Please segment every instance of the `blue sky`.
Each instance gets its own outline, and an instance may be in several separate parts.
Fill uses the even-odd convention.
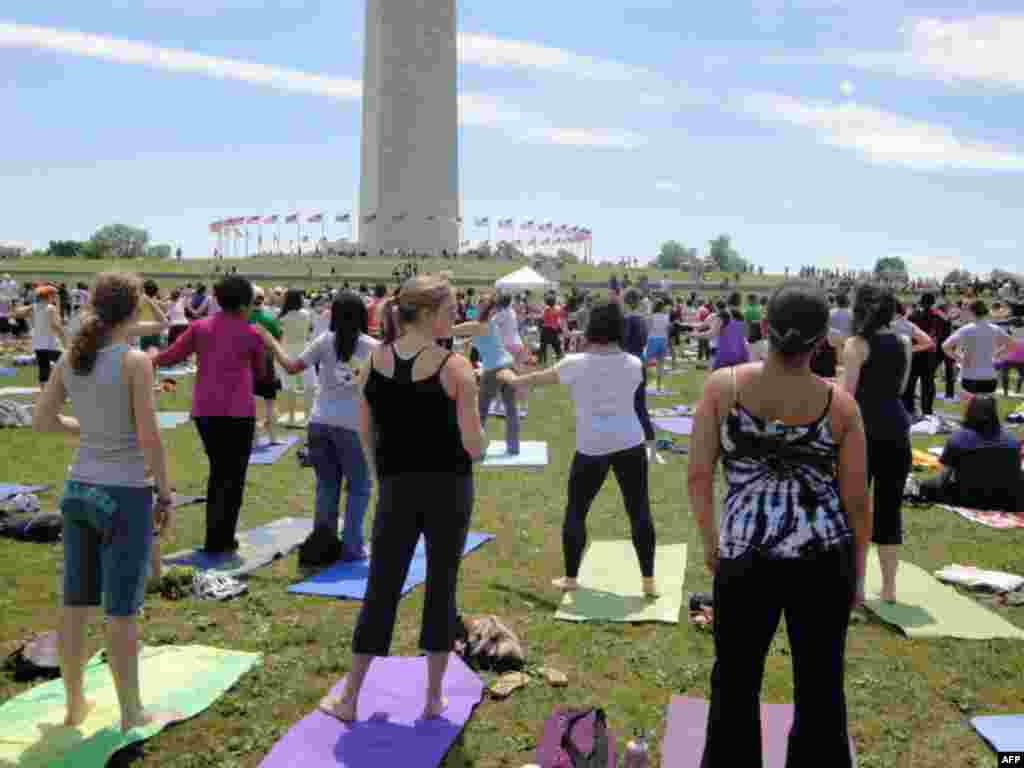
[[[980,273],[996,267],[1020,268],[1024,250],[1020,226],[1024,197],[1024,11],[1007,1],[907,3],[890,0],[724,0],[714,4],[668,0],[516,2],[461,0],[458,6],[460,38],[460,182],[464,217],[514,217],[590,227],[597,260],[650,259],[667,238],[706,251],[707,240],[728,232],[742,255],[771,271],[808,264],[869,269],[880,256],[900,255],[920,274],[942,274],[958,265]],[[5,0],[0,11],[0,91],[5,139],[0,165],[5,190],[0,240],[41,245],[52,239],[86,238],[102,224],[118,221],[148,227],[155,242],[179,243],[190,257],[209,254],[208,222],[229,216],[351,211],[357,200],[364,3],[336,0]],[[484,238],[487,232],[467,225],[466,238]],[[348,235],[345,225],[331,225],[330,235]]]

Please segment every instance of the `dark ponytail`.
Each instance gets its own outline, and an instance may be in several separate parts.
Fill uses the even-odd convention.
[[[855,334],[865,339],[869,339],[892,322],[896,312],[896,300],[891,291],[866,284],[858,288],[855,299],[853,313],[853,325]]]
[[[334,334],[334,348],[337,359],[345,363],[350,361],[356,349],[360,336],[368,332],[368,312],[365,304],[359,295],[350,291],[340,291],[332,303],[330,329]]]

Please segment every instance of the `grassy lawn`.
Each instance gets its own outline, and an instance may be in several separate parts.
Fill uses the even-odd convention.
[[[458,593],[464,614],[497,613],[520,635],[532,665],[548,664],[570,675],[568,689],[552,689],[537,680],[504,702],[484,700],[445,763],[449,768],[517,766],[531,762],[543,719],[559,704],[601,704],[620,735],[638,726],[656,729],[655,748],[664,731],[663,713],[672,693],[707,697],[713,653],[712,637],[682,621],[678,626],[573,624],[552,620],[558,597],[548,582],[562,573],[560,533],[569,464],[574,448],[574,409],[565,389],[554,388],[532,394],[523,438],[548,441],[551,463],[544,471],[478,470],[473,529],[495,533],[498,538],[465,559]],[[147,597],[142,632],[146,644],[198,643],[265,654],[265,660],[207,712],[152,739],[135,755],[118,757],[117,764],[188,768],[207,766],[256,766],[285,730],[315,707],[320,696],[349,667],[351,634],[360,603],[288,595],[285,589],[298,575],[295,555],[253,574],[249,594],[225,604]],[[989,766],[995,759],[965,722],[972,714],[1024,712],[1024,654],[1014,642],[911,641],[877,622],[850,627],[847,687],[852,737],[857,741],[861,768],[908,768],[922,765]],[[930,571],[954,562],[1020,572],[1022,532],[990,530],[938,509],[905,508],[906,540],[903,557]],[[57,626],[56,575],[62,547],[0,540],[0,639],[12,647],[19,638]],[[685,485],[686,458],[670,455],[665,466],[651,467],[651,499],[660,543],[686,542],[689,546],[685,591],[707,591],[710,586],[695,525],[690,518]],[[22,430],[0,430],[0,481],[50,484],[43,507],[53,509],[74,451],[72,439]],[[293,450],[275,465],[251,467],[242,518],[244,528],[282,517],[312,515],[314,474],[299,467]],[[204,492],[207,464],[193,426],[163,432],[172,478],[180,493]],[[629,538],[629,529],[616,484],[610,476],[588,519],[591,539]],[[780,630],[767,660],[763,698],[769,702],[791,702],[793,694],[788,642]],[[423,599],[422,586],[402,600],[393,652],[414,655]],[[179,549],[202,542],[204,507],[180,509],[176,540],[164,544]],[[696,401],[704,373],[691,371],[666,379],[677,397],[653,399],[652,407]],[[174,395],[160,395],[160,410],[188,410],[191,389],[187,383]],[[28,688],[0,673],[0,702]],[[0,379],[0,386],[34,385],[35,368],[22,369],[16,379]],[[1024,608],[1000,610],[1011,621],[1024,628]],[[503,421],[493,418],[488,428],[493,437],[503,439]],[[923,447],[942,439],[915,440]]]
[[[237,267],[240,273],[254,273],[293,278],[289,284],[302,285],[308,283],[310,267],[317,284],[330,277],[331,267],[335,269],[338,281],[349,275],[365,278],[372,276],[390,280],[394,268],[406,262],[394,259],[355,259],[339,258],[328,260],[296,259],[292,257],[254,257],[247,259],[231,259],[217,262],[207,259],[187,259],[183,261],[142,259],[136,260],[73,260],[25,258],[0,264],[0,271],[17,270],[17,280],[46,279],[61,280],[64,274],[118,270],[136,271],[141,273],[182,275],[182,281],[211,278],[214,268]],[[522,266],[526,263],[462,258],[454,262],[433,258],[419,262],[423,271],[452,270],[458,280],[495,280]],[[623,268],[608,264],[586,265],[567,265],[562,272],[562,281],[569,281],[574,273],[580,282],[605,281],[613,274],[623,275]],[[667,272],[651,268],[628,270],[635,277],[645,273],[653,284],[663,278],[689,282],[694,278],[691,273]],[[783,275],[743,275],[740,286],[759,287],[773,286],[783,281]],[[707,282],[717,287],[724,278],[734,276],[708,272]],[[84,278],[71,277],[67,280],[80,280]]]

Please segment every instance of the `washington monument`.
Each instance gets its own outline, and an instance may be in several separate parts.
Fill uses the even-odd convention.
[[[457,251],[459,212],[457,58],[455,0],[367,0],[364,71],[359,216],[359,247],[373,255],[398,249],[421,252]]]

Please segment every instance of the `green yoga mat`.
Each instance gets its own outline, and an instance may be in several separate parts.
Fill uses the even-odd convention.
[[[654,599],[642,596],[641,575],[634,547],[630,540],[596,541],[587,549],[578,578],[580,588],[566,595],[554,618],[570,621],[649,622],[678,623],[683,601],[683,587],[687,550],[686,543],[656,547],[655,579],[661,596]]]
[[[85,695],[97,705],[83,724],[76,728],[64,726],[65,698],[62,680],[58,679],[38,686],[6,702],[0,709],[0,766],[8,768],[103,768],[114,753],[127,746],[155,736],[164,726],[156,725],[122,734],[120,727],[120,712],[110,670],[98,654],[85,666]],[[177,710],[190,719],[203,711],[235,684],[241,676],[261,661],[261,654],[235,652],[197,645],[144,648],[140,661],[140,675],[144,706],[156,710]]]
[[[881,572],[877,553],[873,547],[868,557],[865,579],[866,606],[883,621],[897,627],[907,636],[914,639],[945,637],[980,640],[1001,638],[1024,639],[1024,632],[970,597],[959,594],[953,587],[944,585],[927,572],[912,563],[900,561],[896,577],[896,603],[889,604],[877,599],[881,589]]]

